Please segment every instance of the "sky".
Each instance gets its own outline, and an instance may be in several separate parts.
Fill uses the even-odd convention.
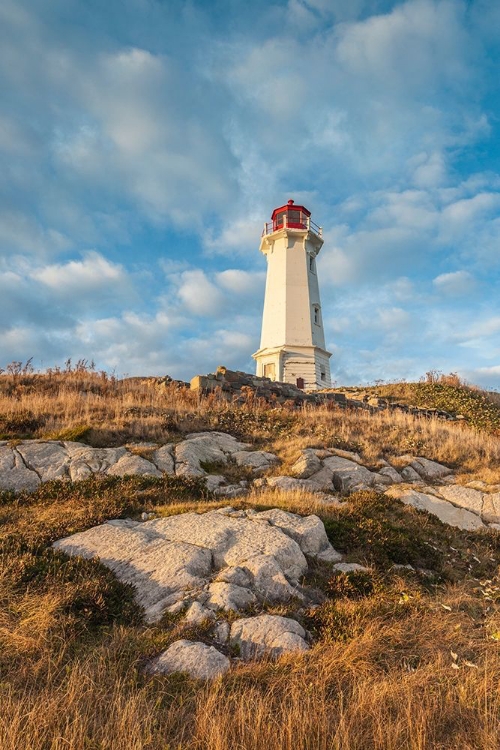
[[[253,372],[252,354],[259,346],[266,266],[259,248],[261,229],[273,210],[291,198],[311,210],[313,220],[324,228],[324,245],[317,262],[327,345],[332,354],[332,379],[339,385],[418,379],[428,371],[457,372],[469,382],[500,390],[500,2],[489,0],[105,0],[0,0],[0,367],[31,358],[39,369],[84,359],[118,375],[166,375],[187,380],[220,365]]]

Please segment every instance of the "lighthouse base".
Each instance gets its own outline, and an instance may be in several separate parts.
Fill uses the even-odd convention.
[[[313,391],[325,388],[331,387],[330,359],[331,353],[318,347],[312,346],[301,346],[288,345],[279,347],[261,349],[252,355],[256,362],[256,374],[260,377],[267,377],[275,381],[290,383],[308,391]]]

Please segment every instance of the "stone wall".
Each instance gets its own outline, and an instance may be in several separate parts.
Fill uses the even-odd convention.
[[[215,373],[195,376],[191,381],[190,388],[204,396],[215,392],[229,401],[242,403],[247,399],[250,392],[270,403],[275,402],[279,403],[292,402],[298,406],[306,403],[319,404],[330,403],[335,404],[340,408],[363,409],[373,413],[387,410],[400,411],[425,418],[436,418],[452,421],[464,419],[460,416],[455,416],[445,411],[437,409],[426,409],[404,404],[391,402],[364,391],[341,391],[329,389],[307,393],[292,384],[273,381],[268,378],[238,371],[232,371],[223,366],[219,366]]]
[[[297,406],[306,403],[321,403],[327,400],[343,404],[346,400],[345,395],[331,392],[327,393],[307,393],[292,384],[274,381],[268,378],[237,371],[232,371],[220,365],[215,373],[195,376],[191,381],[190,385],[191,389],[197,391],[203,396],[216,391],[223,397],[231,401],[242,402],[247,399],[249,392],[253,392],[256,396],[270,402],[283,403],[293,401]]]

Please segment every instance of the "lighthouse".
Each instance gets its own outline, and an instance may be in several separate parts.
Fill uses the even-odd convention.
[[[311,211],[289,199],[287,204],[273,210],[270,222],[264,225],[260,247],[267,260],[267,273],[260,348],[253,356],[256,361],[256,374],[277,381],[290,383],[309,391],[331,387],[330,362],[331,353],[326,350],[316,262],[317,256],[323,244],[322,229],[311,220]]]

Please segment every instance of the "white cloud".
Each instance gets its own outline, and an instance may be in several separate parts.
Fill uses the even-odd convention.
[[[494,315],[484,319],[480,319],[470,325],[466,331],[466,335],[475,337],[490,336],[500,332],[500,315]]]
[[[221,231],[217,232],[210,230],[203,237],[204,246],[209,254],[218,255],[228,255],[235,254],[239,256],[246,255],[250,252],[257,252],[264,222],[262,217],[266,215],[262,211],[258,214],[254,211],[250,212],[254,215],[247,215],[243,218],[229,221],[225,223]]]
[[[433,284],[437,291],[444,294],[452,296],[461,296],[471,294],[474,290],[476,286],[476,282],[473,276],[469,272],[462,270],[453,272],[445,273],[438,276],[433,280]]]
[[[428,154],[426,153],[418,155],[418,164],[413,173],[413,181],[417,187],[424,188],[433,187],[441,185],[447,180],[447,169],[443,153],[435,152]]]
[[[383,328],[391,330],[399,330],[406,329],[411,320],[411,315],[404,309],[397,307],[391,307],[393,308],[382,309],[378,311],[378,318]]]
[[[486,375],[499,375],[500,377],[500,364],[496,365],[487,367],[482,367],[477,369],[477,372]]]
[[[0,216],[0,256],[8,257],[15,253],[27,253],[43,257],[57,254],[69,248],[71,243],[68,237],[53,228],[43,227],[33,218],[21,211],[4,211]]]
[[[228,269],[216,274],[216,278],[219,285],[225,289],[236,294],[245,296],[258,294],[259,298],[264,285],[265,276],[265,272],[251,272],[234,269]]]
[[[444,0],[437,2],[430,0],[417,0],[401,4],[385,15],[375,15],[364,21],[346,26],[341,34],[337,50],[337,57],[347,70],[366,77],[379,89],[383,85],[392,92],[395,88],[425,93],[431,87],[435,87],[441,80],[454,87],[468,80],[469,73],[466,64],[467,55],[463,50],[469,40],[463,21],[464,7],[462,3]]]
[[[119,264],[114,264],[95,251],[86,252],[83,260],[45,266],[32,272],[32,277],[51,289],[56,296],[67,297],[81,296],[90,293],[110,293],[111,295],[118,290],[123,291],[123,287],[127,285],[127,278],[124,268]]]
[[[178,296],[188,312],[201,316],[214,316],[224,312],[224,297],[220,289],[215,286],[201,269],[196,269],[183,272],[180,276],[180,283],[177,292]]]

